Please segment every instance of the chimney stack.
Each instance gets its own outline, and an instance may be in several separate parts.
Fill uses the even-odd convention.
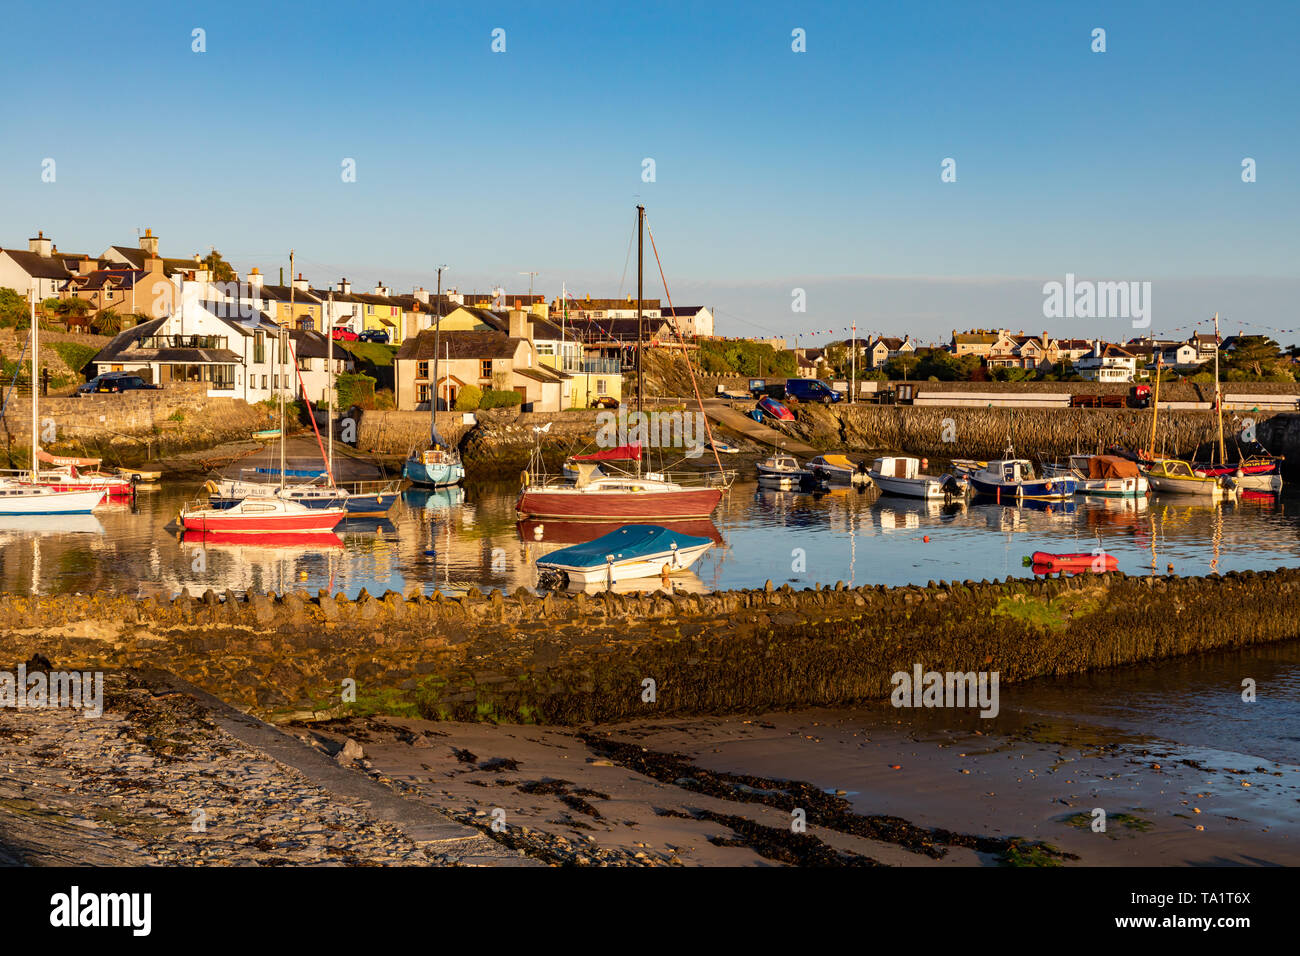
[[[351,290],[351,284],[346,278],[342,278],[338,285],[338,292],[343,295],[349,295]]]
[[[513,338],[520,338],[531,339],[532,326],[528,319],[528,313],[517,307],[509,311],[509,336]]]
[[[413,297],[418,301],[426,305],[430,303],[430,293],[422,287],[417,287],[413,292]]]
[[[310,283],[304,279],[300,272],[295,280],[292,283],[294,289],[301,292],[305,292],[309,290]]]
[[[29,240],[29,251],[37,254],[44,258],[50,258],[53,248],[52,241],[44,236],[42,231],[38,231],[38,236]]]
[[[253,267],[246,277],[246,282],[250,290],[259,294],[264,284],[264,277],[258,268]]]
[[[148,254],[156,257],[158,253],[158,238],[153,235],[151,229],[147,228],[144,235],[140,239],[140,248]]]

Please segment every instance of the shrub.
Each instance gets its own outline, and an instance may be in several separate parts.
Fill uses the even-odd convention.
[[[478,408],[487,409],[518,406],[522,403],[522,397],[519,393],[512,390],[504,390],[488,389],[482,395]]]
[[[363,409],[375,409],[375,390],[376,378],[358,373],[346,373],[336,376],[335,385],[339,406],[343,408],[349,408],[355,405]]]
[[[457,411],[472,411],[478,409],[484,393],[475,385],[465,385],[459,390],[454,404]]]

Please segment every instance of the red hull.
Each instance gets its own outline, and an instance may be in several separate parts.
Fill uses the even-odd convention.
[[[722,490],[715,488],[693,488],[667,492],[632,493],[525,490],[518,499],[516,509],[521,518],[554,519],[568,521],[609,521],[624,520],[656,523],[664,521],[709,517],[722,499]]]
[[[322,508],[305,514],[297,514],[278,517],[262,516],[184,516],[181,521],[185,530],[208,533],[249,535],[291,532],[303,533],[307,532],[318,533],[331,532],[343,517],[342,513],[322,513]]]
[[[131,482],[114,480],[104,481],[97,481],[73,479],[67,482],[40,480],[35,483],[39,486],[50,488],[57,491],[90,491],[97,490],[104,491],[111,498],[129,498],[134,490]]]

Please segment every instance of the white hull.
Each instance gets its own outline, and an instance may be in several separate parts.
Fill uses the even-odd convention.
[[[1132,478],[1078,479],[1076,493],[1122,497],[1140,497],[1148,494],[1149,486],[1148,480],[1144,477]]]
[[[88,514],[103,501],[107,493],[103,490],[58,491],[29,486],[17,488],[11,486],[0,489],[0,516],[26,516]]]
[[[945,494],[942,480],[933,477],[910,479],[906,478],[886,477],[870,471],[869,476],[882,492],[901,496],[931,500],[944,498]]]
[[[553,568],[566,574],[571,585],[604,585],[642,578],[660,577],[666,565],[670,574],[686,571],[713,545],[711,541],[697,546],[670,550],[629,561],[585,567],[576,567],[549,563],[544,558],[536,562],[539,568]]]

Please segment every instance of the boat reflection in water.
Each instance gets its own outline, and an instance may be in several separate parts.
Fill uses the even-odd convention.
[[[402,492],[401,499],[406,506],[413,509],[434,512],[444,512],[464,503],[465,497],[464,488],[458,485],[438,489],[411,487]]]
[[[92,513],[58,515],[56,522],[51,522],[49,515],[0,515],[0,534],[22,536],[34,534],[49,536],[65,534],[103,534],[105,530],[98,518]]]
[[[209,589],[251,593],[275,591],[282,594],[297,589],[314,590],[322,587],[333,592],[337,569],[343,564],[344,542],[335,532],[279,532],[266,534],[186,531],[181,536],[180,544],[190,561],[190,573],[175,582],[178,589],[198,595]]]
[[[968,505],[963,497],[947,502],[941,499],[908,498],[891,495],[883,495],[870,506],[876,517],[876,522],[883,533],[899,530],[919,529],[924,524],[950,523],[967,513]]]

